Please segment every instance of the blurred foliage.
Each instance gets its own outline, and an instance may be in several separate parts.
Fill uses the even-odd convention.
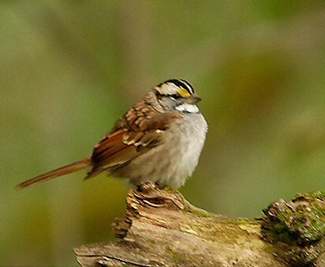
[[[24,191],[16,192],[14,187],[19,181],[89,154],[93,145],[108,131],[118,117],[153,85],[172,77],[190,79],[204,99],[200,105],[210,125],[208,139],[197,171],[181,191],[195,204],[210,211],[232,216],[259,216],[262,209],[275,199],[291,196],[296,193],[324,189],[325,183],[325,6],[323,0],[205,1],[155,1],[81,0],[9,1],[1,0],[0,5],[0,130],[1,162],[0,213],[0,266],[76,266],[71,248],[84,243],[104,241],[112,238],[110,227],[114,217],[122,215],[128,186],[126,182],[101,176],[83,184],[81,173]]]

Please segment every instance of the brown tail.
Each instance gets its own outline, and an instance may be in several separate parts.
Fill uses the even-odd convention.
[[[56,169],[43,174],[37,176],[22,182],[16,186],[18,187],[16,188],[21,189],[30,186],[36,183],[43,182],[62,176],[81,170],[88,167],[91,163],[90,158],[89,160],[88,158],[83,160],[72,163]]]

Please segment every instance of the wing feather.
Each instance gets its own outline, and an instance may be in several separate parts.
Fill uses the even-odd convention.
[[[154,146],[160,145],[163,141],[163,137],[164,133],[172,122],[181,118],[180,114],[176,112],[159,112],[149,105],[145,101],[141,101],[127,112],[117,123],[113,131],[104,137],[94,148],[91,158],[93,168],[88,174],[87,178],[92,177],[104,171],[110,171],[125,165],[133,159],[144,153]]]

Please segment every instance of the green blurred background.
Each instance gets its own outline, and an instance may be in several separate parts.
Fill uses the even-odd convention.
[[[325,189],[325,2],[299,0],[227,1],[138,1],[61,0],[28,1],[0,0],[0,160],[1,164],[0,211],[0,266],[77,266],[71,249],[82,244],[112,239],[111,226],[114,218],[123,214],[128,186],[126,182],[100,176],[87,182],[82,182],[83,172],[23,191],[16,192],[13,186],[24,179],[89,155],[93,146],[112,126],[115,120],[153,85],[170,78],[185,78],[193,83],[202,97],[201,108],[209,123],[208,139],[196,172],[181,191],[194,204],[210,211],[231,216],[260,216],[262,208],[275,199],[292,196],[297,192]]]

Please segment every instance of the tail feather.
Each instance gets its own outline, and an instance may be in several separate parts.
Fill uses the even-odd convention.
[[[25,188],[32,185],[36,183],[43,182],[62,176],[73,173],[86,168],[90,166],[91,162],[89,158],[86,159],[82,160],[81,160],[64,166],[48,172],[37,176],[22,182],[17,185],[17,188],[20,189]]]

